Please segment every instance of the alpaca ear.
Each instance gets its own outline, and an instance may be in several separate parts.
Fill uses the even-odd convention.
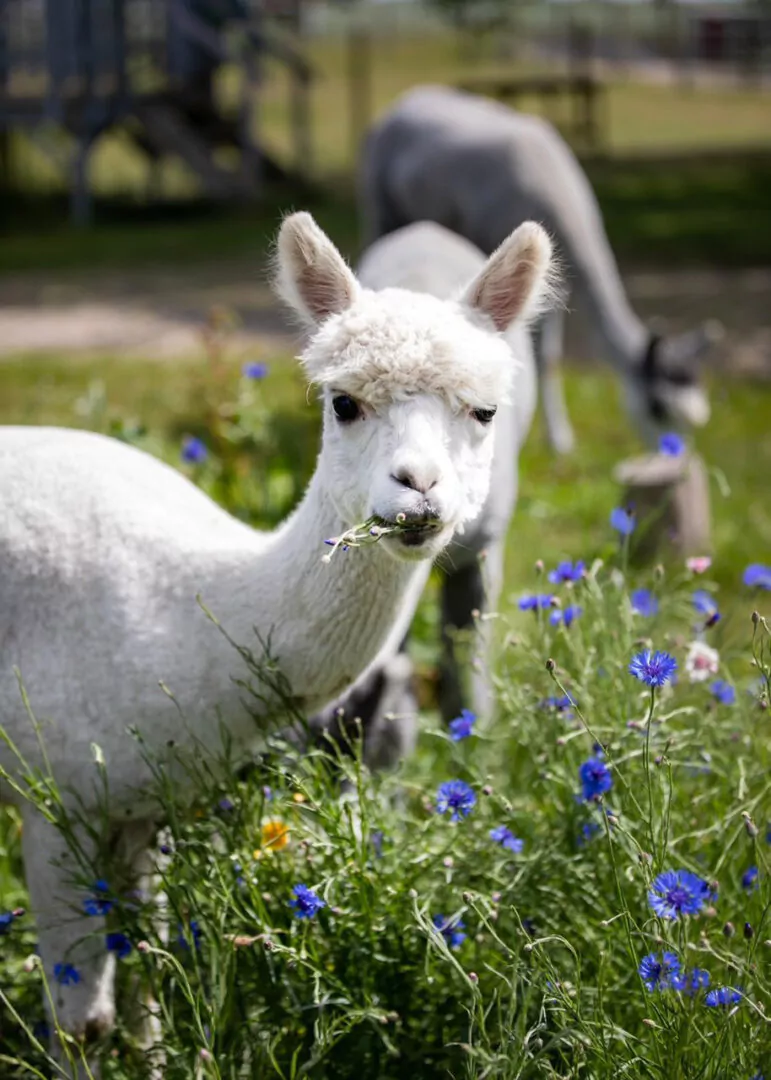
[[[465,305],[489,317],[497,330],[503,332],[516,320],[527,320],[540,312],[551,301],[555,290],[553,280],[554,274],[552,242],[544,229],[535,222],[524,222],[508,237],[489,258],[485,266],[464,291],[461,300]]]
[[[346,310],[352,304],[359,292],[359,287],[353,274],[334,245],[307,212],[297,212],[285,218],[278,233],[277,250],[276,287],[280,296],[308,323],[319,324],[329,316]]]

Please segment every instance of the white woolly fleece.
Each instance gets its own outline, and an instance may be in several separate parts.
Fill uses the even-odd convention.
[[[376,409],[414,394],[417,390],[444,398],[453,409],[493,407],[508,400],[516,365],[505,339],[492,328],[489,319],[459,303],[451,304],[427,295],[396,288],[373,292],[363,289],[350,308],[327,319],[302,354],[302,361],[312,382],[343,391],[367,402]]]

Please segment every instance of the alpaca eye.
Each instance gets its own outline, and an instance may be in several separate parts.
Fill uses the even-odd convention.
[[[361,414],[361,409],[355,400],[347,395],[339,395],[334,398],[332,403],[334,411],[338,419],[342,422],[350,422],[358,418]]]
[[[480,408],[472,410],[472,415],[480,424],[487,425],[492,421],[497,411],[496,407],[486,409]]]

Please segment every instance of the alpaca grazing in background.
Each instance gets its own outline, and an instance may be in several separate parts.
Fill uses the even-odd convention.
[[[164,766],[179,789],[192,781],[176,760],[177,750],[217,753],[226,727],[234,754],[250,758],[279,703],[245,692],[246,661],[196,602],[198,595],[232,640],[255,651],[265,641],[300,706],[317,710],[352,682],[382,651],[393,652],[408,626],[432,559],[480,512],[488,493],[497,425],[493,417],[509,396],[515,366],[502,334],[537,304],[548,279],[551,245],[542,227],[526,223],[466,279],[466,286],[453,303],[396,289],[374,292],[362,286],[309,215],[300,212],[284,220],[277,243],[280,293],[312,328],[302,363],[323,396],[323,438],[315,474],[299,507],[275,533],[258,533],[227,514],[177,471],[135,448],[95,434],[51,428],[0,427],[0,723],[19,756],[0,741],[0,764],[15,783],[0,780],[0,797],[21,806],[25,870],[39,934],[39,951],[64,1029],[88,1041],[108,1030],[114,1020],[114,954],[105,952],[103,919],[83,917],[83,874],[60,832],[23,795],[26,771],[44,767],[39,739],[22,701],[15,669],[19,670],[63,804],[98,823],[103,793],[92,747],[98,746],[109,786],[110,835],[144,871],[157,822],[147,757]],[[323,562],[324,541],[373,516],[402,526],[372,544]],[[73,964],[80,978],[71,985],[56,985],[55,966]],[[93,835],[84,827],[76,840],[92,863],[98,857]]]
[[[516,372],[509,400],[499,405],[495,421],[494,452],[490,489],[479,516],[454,540],[440,558],[442,651],[439,706],[446,723],[472,701],[478,712],[486,712],[491,703],[486,634],[474,613],[496,608],[503,581],[506,532],[517,500],[519,453],[532,423],[537,397],[537,380],[530,332],[520,323],[512,325],[504,335]],[[410,752],[415,742],[417,706],[412,688],[413,669],[403,640],[400,649],[389,648],[350,690],[312,719],[315,732],[335,735],[341,723],[345,726],[358,719],[362,724],[365,760],[372,767],[390,766]],[[361,284],[376,290],[395,288],[444,300],[460,295],[466,282],[484,267],[485,257],[474,245],[434,222],[421,222],[401,229],[374,243],[364,254],[356,271]],[[482,663],[469,667],[457,647],[459,630]]]
[[[556,241],[557,252],[587,314],[601,354],[620,374],[628,409],[646,442],[654,443],[663,425],[704,425],[710,413],[707,398],[697,382],[697,360],[721,331],[714,322],[676,337],[662,338],[650,333],[630,307],[592,188],[575,155],[553,126],[538,117],[518,113],[499,103],[449,88],[428,86],[407,91],[371,129],[363,150],[360,174],[361,203],[367,244],[414,221],[431,220],[447,226],[489,254],[522,219],[541,221]],[[564,310],[555,307],[544,318],[533,333],[536,361],[550,442],[558,451],[567,452],[575,444],[557,365],[562,353]]]

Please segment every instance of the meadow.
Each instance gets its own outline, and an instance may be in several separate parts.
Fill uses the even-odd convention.
[[[456,740],[440,727],[433,707],[437,625],[431,588],[416,621],[414,647],[423,707],[419,752],[393,774],[369,776],[355,740],[299,755],[272,735],[253,771],[243,777],[227,762],[188,761],[200,794],[193,809],[179,806],[159,771],[157,795],[168,825],[159,870],[172,922],[169,942],[159,936],[150,903],[128,902],[109,860],[83,874],[84,899],[103,881],[122,990],[135,999],[138,982],[151,987],[160,1006],[167,1077],[611,1077],[754,1078],[771,1055],[771,971],[768,744],[769,644],[767,590],[741,584],[745,564],[762,561],[771,530],[763,492],[769,454],[768,393],[735,381],[716,388],[714,421],[699,443],[713,470],[715,561],[702,577],[675,560],[630,571],[628,544],[608,524],[618,493],[611,478],[612,463],[635,448],[607,375],[579,370],[568,378],[569,401],[580,439],[576,457],[555,463],[536,428],[522,461],[522,498],[509,535],[507,590],[497,622],[496,714],[477,717],[468,736]],[[222,349],[176,364],[18,359],[0,367],[0,421],[75,423],[125,438],[176,464],[231,510],[257,525],[272,525],[296,502],[314,459],[319,419],[290,357],[261,360]],[[0,831],[0,894],[3,906],[0,1053],[5,1077],[48,1076],[34,926],[24,909],[18,817],[6,809]],[[103,1075],[127,1080],[146,1075],[149,1064],[121,1024],[104,1052]],[[631,659],[649,646],[677,659],[678,682],[651,689],[628,672]],[[546,595],[581,613],[569,624],[554,625],[550,610],[520,611],[522,595]],[[662,908],[655,896],[672,894],[669,871],[685,874],[684,907]],[[555,585],[544,574],[565,559],[585,561],[585,575],[564,571]],[[706,646],[707,668],[693,671],[694,641]],[[446,782],[458,781],[443,812]]]
[[[566,373],[567,400],[579,440],[575,455],[556,460],[537,421],[522,457],[519,504],[508,536],[506,585],[495,621],[496,710],[445,731],[437,715],[437,570],[416,619],[412,641],[421,705],[419,750],[395,772],[370,776],[355,738],[299,754],[273,732],[249,773],[235,771],[224,743],[220,761],[187,760],[199,794],[193,807],[180,806],[159,770],[156,793],[166,826],[157,862],[170,933],[159,933],[154,904],[127,895],[110,857],[82,872],[83,898],[106,909],[124,998],[150,988],[158,1005],[168,1080],[463,1078],[467,1080],[569,1080],[756,1080],[771,1076],[770,582],[746,567],[771,563],[769,384],[714,371],[708,375],[714,417],[690,442],[709,467],[713,523],[712,566],[700,573],[664,549],[656,566],[634,560],[634,533],[625,540],[609,523],[620,498],[612,467],[639,450],[610,373],[586,363]],[[318,411],[291,356],[232,349],[223,330],[222,347],[171,360],[103,355],[15,355],[0,361],[0,423],[50,423],[91,428],[134,443],[180,468],[227,508],[256,527],[272,527],[294,506],[313,467],[319,432]],[[612,159],[588,163],[615,249],[633,265],[768,265],[768,158],[747,149],[767,137],[767,98],[758,94],[619,85],[610,92]],[[65,227],[55,182],[49,202],[15,200],[0,254],[0,274],[53,276],[222,260],[263,251],[288,198],[280,193],[256,210],[211,210],[194,202],[148,211],[131,203],[145,176],[126,145],[106,139],[97,162],[97,229],[77,234]],[[49,1058],[34,927],[22,878],[19,815],[0,807],[0,1077],[69,1076]],[[357,247],[340,43],[324,46],[317,58],[324,74],[315,105],[324,186],[309,201],[321,224],[352,258]],[[396,42],[379,46],[374,99],[378,107],[417,77],[448,81],[462,71],[454,54]],[[144,1080],[150,1065],[124,1014],[102,1051],[102,1076],[111,1080]],[[288,151],[284,88],[275,72],[268,80],[265,124],[271,141]],[[707,161],[666,154],[687,147],[705,153],[728,141],[740,153]],[[58,792],[45,782],[32,796],[55,812]],[[184,195],[187,181],[171,168],[163,183]],[[41,162],[21,154],[20,167],[41,176]],[[638,659],[649,648],[677,661]],[[73,1063],[81,1048],[62,1040]]]

